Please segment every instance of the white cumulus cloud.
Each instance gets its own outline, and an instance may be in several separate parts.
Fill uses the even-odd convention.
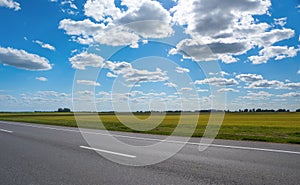
[[[274,95],[264,91],[261,91],[257,92],[248,92],[246,96],[243,97],[243,98],[251,100],[263,100],[268,99],[273,96],[274,96]]]
[[[84,9],[85,15],[93,18],[97,21],[111,22],[112,20],[112,18],[116,18],[120,17],[121,13],[120,9],[115,6],[114,0],[87,0],[85,4],[84,5]]]
[[[87,36],[95,34],[95,33],[100,31],[105,28],[105,25],[103,24],[97,24],[88,19],[87,19],[80,21],[76,21],[69,19],[64,19],[60,21],[59,25],[59,29],[64,29],[68,35],[81,35],[87,37]]]
[[[188,73],[191,71],[189,69],[180,67],[176,67],[176,72],[179,73]]]
[[[203,80],[197,80],[196,79],[195,84],[207,84],[219,86],[231,86],[236,85],[239,83],[236,80],[231,78],[232,79],[220,78],[214,77],[212,78],[207,78]]]
[[[291,38],[295,36],[295,31],[291,29],[284,28],[282,29],[275,29],[268,32],[258,33],[260,34],[254,35],[253,36],[253,41],[254,41],[259,45],[257,46],[266,47],[271,46],[276,43],[280,41],[285,40]]]
[[[289,57],[294,57],[298,50],[293,47],[281,46],[273,46],[273,44],[289,39],[295,36],[295,31],[284,27],[288,18],[284,18],[274,19],[275,23],[270,24],[261,21],[257,18],[253,18],[257,15],[268,15],[271,4],[271,0],[212,0],[208,1],[204,0],[178,0],[176,6],[171,9],[171,12],[174,13],[173,21],[185,28],[185,32],[190,35],[191,38],[180,41],[175,48],[168,53],[173,54],[180,54],[195,61],[204,61],[221,60],[225,63],[239,62],[238,56],[246,53],[256,47],[260,48],[259,56],[255,56],[248,58],[255,64],[264,63],[273,58],[280,60]],[[282,47],[280,52],[275,53],[276,47]],[[269,52],[266,50],[273,50]],[[275,55],[269,53],[271,52]]]
[[[65,0],[61,2],[61,5],[69,5],[70,8],[77,10],[78,8],[74,3],[73,1],[75,0]]]
[[[34,40],[33,42],[39,45],[43,48],[48,49],[52,51],[55,51],[55,47],[47,43],[43,43],[43,42],[38,40]]]
[[[268,88],[280,88],[284,87],[285,84],[283,82],[276,80],[258,80],[260,81],[256,81],[250,84],[247,88],[253,89]]]
[[[137,43],[139,40],[139,36],[126,28],[122,26],[117,26],[119,27],[114,27],[110,29],[103,30],[103,31],[93,35],[94,40],[98,43],[113,46],[118,46],[131,45],[136,48],[137,44]]]
[[[300,82],[295,82],[297,83],[287,83],[283,86],[289,89],[293,88],[292,89],[300,88]]]
[[[236,62],[238,60],[233,57],[229,56],[232,55],[239,55],[244,53],[253,47],[244,41],[224,42],[220,42],[218,41],[205,44],[205,43],[198,41],[194,39],[186,39],[181,41],[181,42],[177,44],[176,48],[170,50],[169,54],[182,54],[185,58],[189,58],[194,60],[195,61],[203,61],[222,60],[228,63]]]
[[[300,48],[291,47],[283,46],[269,46],[271,47],[266,47],[264,48],[260,51],[258,56],[252,56],[248,57],[253,63],[254,64],[258,64],[267,63],[268,60],[274,58],[276,59],[274,60],[281,60],[285,58],[289,58],[297,56],[297,54],[300,50]]]
[[[78,80],[76,81],[77,83],[78,84],[91,86],[100,86],[100,83],[96,82],[97,81],[85,80]]]
[[[222,88],[217,91],[219,92],[241,92],[239,90],[231,88]]]
[[[71,61],[72,66],[74,69],[85,70],[87,66],[88,67],[101,67],[103,64],[104,59],[102,57],[95,54],[90,53],[86,52],[82,52],[82,53],[76,55],[70,58],[69,59],[70,63]]]
[[[108,69],[115,75],[120,75],[129,82],[136,82],[140,83],[145,82],[158,82],[165,81],[169,79],[166,72],[158,68],[157,67],[155,71],[142,70],[138,69],[134,69],[132,65],[130,63],[126,62],[116,62],[106,61],[104,67]]]
[[[14,9],[16,11],[20,10],[21,8],[19,3],[13,0],[0,0],[0,7],[6,7],[12,9]]]
[[[172,18],[169,13],[159,2],[155,1],[146,0],[138,1],[137,0],[131,1],[126,0],[121,3],[129,8],[128,11],[124,12],[123,14],[117,21],[119,24],[124,25],[132,30],[142,37],[145,38],[164,38],[170,36],[173,32],[171,24]]]
[[[70,96],[69,94],[57,92],[55,91],[38,91],[36,94],[36,96],[41,97],[66,97]]]
[[[115,78],[119,76],[117,75],[116,75],[110,72],[108,72],[106,76],[109,78]]]
[[[277,95],[280,97],[300,97],[300,93],[296,92],[290,92],[288,93],[283,94],[281,95]]]
[[[52,69],[52,66],[47,59],[38,55],[29,53],[27,51],[14,49],[9,47],[7,48],[0,47],[0,63],[18,68],[29,70],[48,70]]]
[[[150,0],[141,0],[143,1],[133,0],[130,1],[126,0],[121,1],[122,6],[126,7],[126,9],[117,7],[114,0],[87,0],[84,6],[85,15],[91,18],[80,21],[76,21],[69,19],[60,20],[59,28],[65,30],[67,35],[71,35],[75,38],[74,40],[82,44],[98,43],[113,46],[120,46],[129,45],[134,48],[138,47],[138,41],[147,39],[148,38],[164,38],[173,34],[172,23],[172,18],[169,11],[164,8],[159,2]]]
[[[263,76],[262,75],[254,74],[239,74],[241,75],[237,75],[236,78],[237,78],[244,82],[253,82],[261,80],[263,80]]]
[[[48,79],[44,77],[36,77],[35,79],[39,81],[45,82],[49,80]]]
[[[163,84],[166,85],[166,86],[175,88],[178,87],[175,83],[169,82]]]
[[[283,25],[284,27],[287,22],[287,17],[281,17],[283,18],[278,18],[276,19],[275,17],[274,21],[275,25],[279,25],[283,27]]]

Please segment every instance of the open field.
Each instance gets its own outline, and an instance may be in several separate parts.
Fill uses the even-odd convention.
[[[217,137],[217,138],[222,139],[243,140],[264,141],[268,142],[291,143],[300,144],[300,113],[226,113],[222,126]],[[137,131],[129,128],[121,123],[117,117],[112,113],[99,113],[99,117],[88,113],[80,113],[78,118],[84,122],[80,127],[105,129],[98,124],[100,118],[107,130],[133,132],[137,132],[155,134],[162,134],[167,135],[171,134],[178,123],[180,117],[180,113],[169,113],[163,118],[162,123],[156,127],[154,121],[146,121],[150,114],[142,113],[138,113],[134,115],[141,120],[146,120],[143,126],[147,128],[154,128],[146,131]],[[73,113],[0,113],[0,120],[25,122],[45,124],[66,126],[77,127],[76,121]],[[202,136],[208,121],[210,113],[200,113],[196,129],[193,135],[195,137],[200,137]],[[141,126],[141,122],[133,119],[126,113],[123,113],[118,117],[124,120],[133,127],[137,127]],[[198,113],[189,113],[182,118],[185,120],[183,129],[191,127],[189,120],[194,120],[195,117],[198,117]],[[159,120],[162,116],[158,114],[151,118]],[[178,135],[185,135],[183,133]]]

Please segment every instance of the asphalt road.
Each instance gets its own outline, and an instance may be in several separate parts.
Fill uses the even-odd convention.
[[[0,184],[7,185],[43,185],[52,184],[56,185],[73,184],[148,184],[246,184],[300,184],[300,145],[294,145],[222,140],[215,140],[213,145],[200,153],[199,148],[199,139],[193,138],[178,152],[170,158],[156,164],[139,167],[121,164],[143,165],[143,161],[159,159],[168,156],[177,146],[181,144],[180,139],[175,137],[164,145],[164,149],[154,148],[148,149],[142,146],[151,146],[161,142],[166,136],[145,135],[130,133],[111,132],[112,136],[107,135],[102,131],[83,129],[85,140],[78,129],[72,128],[40,125],[36,124],[18,123],[0,121]],[[124,147],[110,143],[112,137],[122,142]],[[124,143],[144,148],[135,150],[128,147]],[[123,164],[112,162],[116,161]]]

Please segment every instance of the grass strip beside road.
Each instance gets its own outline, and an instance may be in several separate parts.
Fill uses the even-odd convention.
[[[224,119],[222,126],[217,137],[219,139],[244,140],[260,141],[271,142],[300,144],[300,113],[226,113]],[[145,131],[137,131],[122,124],[114,113],[98,113],[99,116],[86,113],[80,113],[79,118],[85,123],[80,127],[99,129],[105,129],[115,131],[134,132],[154,134],[169,135],[173,132],[177,125],[180,118],[180,113],[168,113],[163,119],[162,123],[152,129]],[[62,126],[77,127],[76,120],[73,113],[0,113],[0,120],[33,123]],[[201,137],[205,130],[210,114],[211,113],[200,113],[196,129],[193,135],[195,137]],[[129,114],[124,113],[119,115],[122,119],[134,126],[139,126],[141,123],[131,118]],[[196,113],[191,113],[183,116],[185,121],[183,129],[192,126],[188,120],[190,119],[194,119]],[[146,120],[150,114],[144,113],[138,113],[134,115],[141,120]],[[151,123],[143,122],[150,128],[157,123]],[[104,127],[99,125],[99,117],[104,125]],[[160,115],[156,115],[159,121]]]

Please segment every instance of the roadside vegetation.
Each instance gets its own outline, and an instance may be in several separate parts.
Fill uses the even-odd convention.
[[[220,139],[245,140],[260,141],[284,143],[289,143],[300,144],[300,112],[247,112],[245,113],[226,113],[224,119],[222,126],[217,137]],[[149,124],[149,128],[153,128],[153,129],[145,131],[137,131],[129,128],[121,123],[114,113],[98,113],[99,116],[88,113],[79,113],[79,119],[84,123],[79,127],[102,129],[106,129],[114,131],[137,132],[144,133],[170,135],[176,127],[180,118],[180,113],[168,113],[164,118],[161,124],[156,127],[152,127],[153,121],[150,123],[145,122],[142,124]],[[61,113],[57,112],[55,113],[0,113],[0,120],[45,124],[63,126],[78,127],[73,113],[63,112]],[[203,134],[207,124],[210,114],[211,113],[200,113],[196,129],[193,135],[195,137],[201,137]],[[122,113],[119,118],[134,126],[140,125],[141,123],[131,118],[128,113]],[[184,127],[190,127],[189,119],[192,120],[199,115],[197,113],[190,113],[184,116]],[[136,113],[135,116],[142,120],[146,120],[151,115],[147,113]],[[100,118],[104,126],[105,127],[99,125],[99,120]],[[157,118],[158,121],[161,115],[155,115]],[[185,135],[183,132],[178,135]]]

